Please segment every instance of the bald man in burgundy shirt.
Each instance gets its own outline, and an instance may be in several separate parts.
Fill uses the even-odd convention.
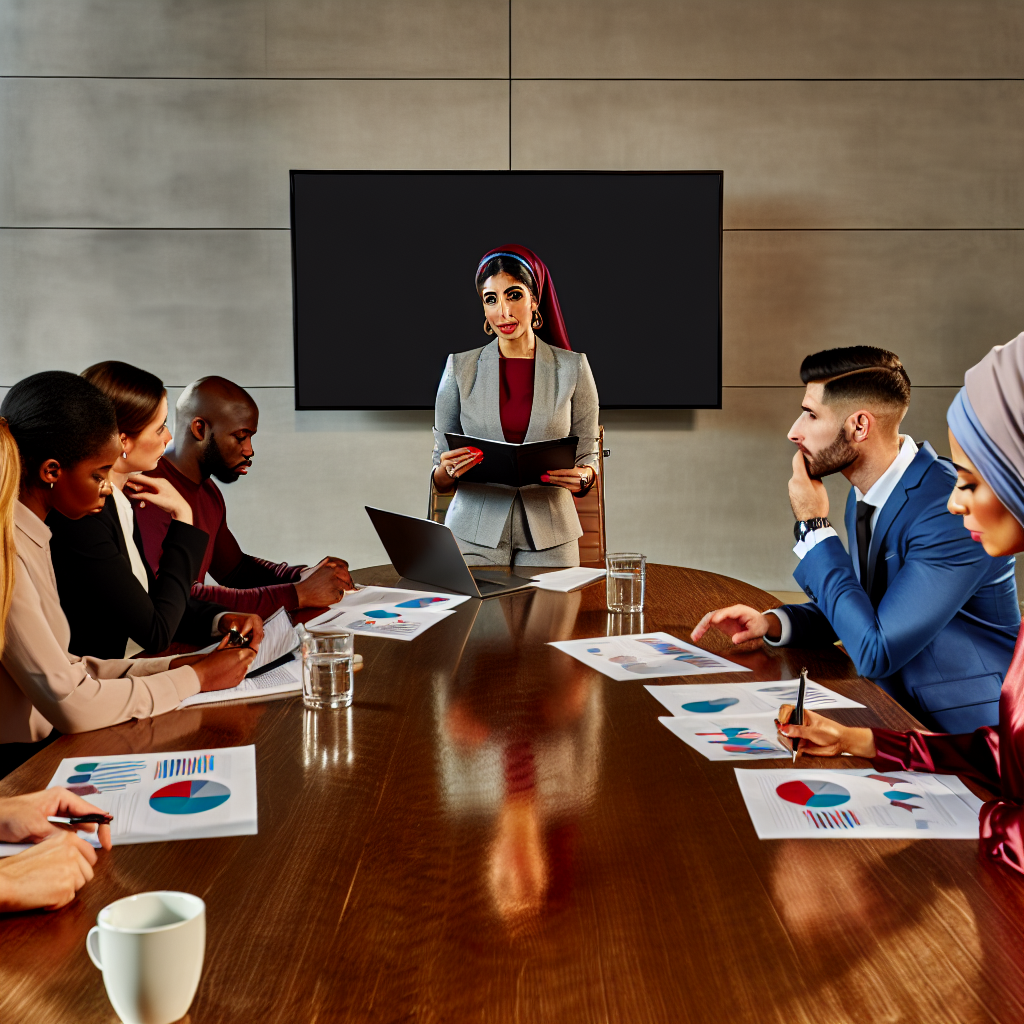
[[[150,475],[168,479],[192,507],[194,525],[210,536],[192,596],[236,610],[256,613],[266,618],[281,606],[290,611],[300,608],[325,606],[340,601],[343,591],[354,589],[345,559],[326,557],[314,568],[270,562],[244,553],[227,526],[224,498],[212,477],[228,485],[247,473],[254,455],[251,439],[258,429],[259,408],[244,389],[220,376],[201,378],[187,387],[176,404],[176,439],[173,451],[169,449]],[[163,543],[171,520],[169,514],[145,500],[145,477],[135,477],[127,484],[142,496],[135,509],[147,560],[155,573],[158,569]],[[207,572],[219,585],[205,586]]]

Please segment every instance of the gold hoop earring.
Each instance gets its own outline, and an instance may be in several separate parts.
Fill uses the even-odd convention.
[[[493,335],[494,333],[493,329],[488,320],[486,318],[485,320],[483,329],[485,334],[489,335]]]
[[[533,313],[531,320],[531,327],[534,329],[539,329],[545,324],[542,316],[536,309]]]

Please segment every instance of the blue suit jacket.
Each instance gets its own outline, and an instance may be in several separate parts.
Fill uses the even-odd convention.
[[[850,553],[835,536],[807,552],[793,576],[813,603],[785,606],[793,627],[792,645],[809,647],[841,641],[861,675],[871,678],[926,724],[948,733],[962,733],[997,724],[1000,686],[1010,662],[1020,622],[1013,557],[990,558],[945,506],[957,475],[955,469],[925,442],[882,508],[871,538],[866,586],[861,586],[855,529],[856,497],[851,487],[845,515]]]

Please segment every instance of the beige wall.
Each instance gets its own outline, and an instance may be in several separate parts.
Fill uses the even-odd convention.
[[[971,361],[1024,328],[1024,4],[1011,0],[513,0],[510,7],[471,0],[218,0],[0,0],[0,387],[44,367],[78,370],[101,357],[136,360],[176,387],[203,373],[223,373],[252,388],[263,410],[254,475],[226,490],[233,526],[247,549],[268,557],[310,560],[330,550],[361,566],[384,560],[361,506],[370,503],[422,514],[430,414],[293,411],[287,171],[291,168],[724,168],[724,409],[691,413],[606,412],[609,544],[666,561],[712,569],[774,589],[792,589],[786,431],[798,405],[797,369],[804,354],[819,348],[867,341],[901,353],[916,387],[907,430],[944,448],[944,408]],[[831,481],[833,501],[843,501],[845,484]]]

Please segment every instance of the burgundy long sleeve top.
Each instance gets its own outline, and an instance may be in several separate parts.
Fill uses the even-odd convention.
[[[504,438],[508,443],[522,444],[527,433],[532,412],[534,389],[535,360],[516,358],[510,359],[500,356],[500,393],[499,397],[500,419]]]
[[[873,728],[876,750],[875,767],[882,771],[900,769],[943,774],[958,774],[973,780],[999,796],[984,804],[980,813],[980,842],[984,855],[1024,875],[1024,626],[1022,622],[1011,663],[1001,688],[998,727],[986,727],[964,735],[935,734],[917,731],[902,733]]]
[[[166,458],[162,458],[150,476],[163,476],[171,482],[192,508],[194,525],[209,534],[206,551],[198,572],[198,582],[192,586],[192,597],[221,605],[231,610],[256,613],[265,618],[282,606],[290,611],[298,608],[298,597],[294,584],[305,566],[292,566],[286,563],[274,563],[245,554],[227,526],[225,501],[215,482],[211,478],[198,485],[182,473]],[[136,518],[143,541],[144,555],[154,573],[158,572],[165,537],[171,522],[171,515],[149,502],[136,505]],[[219,585],[214,586],[204,584],[208,572]]]

